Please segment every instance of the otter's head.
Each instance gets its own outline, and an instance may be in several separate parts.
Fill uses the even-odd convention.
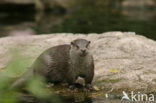
[[[71,42],[71,46],[72,50],[76,51],[77,54],[81,56],[86,56],[87,55],[89,51],[89,47],[90,41],[88,41],[84,39],[77,39]]]

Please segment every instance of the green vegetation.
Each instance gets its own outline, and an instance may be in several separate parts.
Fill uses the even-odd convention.
[[[9,90],[10,80],[10,78],[5,75],[6,74],[0,73],[0,102],[3,103],[16,103],[16,98],[15,100],[16,95],[15,91],[13,91]]]
[[[20,90],[19,88],[13,89],[10,88],[11,85],[15,79],[20,76],[28,69],[28,65],[30,64],[30,59],[27,58],[20,55],[20,52],[15,50],[16,51],[11,51],[12,57],[13,58],[8,64],[5,68],[0,71],[0,103],[19,103],[20,101],[20,98],[27,98],[26,100],[30,101],[27,95],[31,95],[33,98],[37,98],[43,100],[41,99],[45,99],[54,98],[51,100],[49,100],[50,103],[57,100],[57,103],[61,103],[59,99],[58,99],[53,95],[52,94],[46,87],[45,81],[44,78],[36,76],[37,77],[29,78],[29,79],[24,88],[26,88],[26,91],[29,93],[24,95],[26,96],[22,96],[20,95],[22,92],[22,87]],[[22,103],[22,100],[21,102]]]
[[[46,87],[48,86],[46,83],[44,78],[39,76],[34,76],[29,78],[26,82],[24,86],[16,88],[17,89],[11,89],[10,86],[17,78],[18,77],[20,77],[24,72],[28,70],[28,66],[30,65],[30,59],[25,57],[21,55],[19,51],[15,50],[16,51],[12,50],[14,51],[9,52],[13,59],[10,61],[6,67],[0,71],[0,103],[42,103],[42,102],[47,103],[63,103],[62,99],[66,101],[71,102],[74,100],[74,102],[78,102],[79,101],[81,103],[88,103],[88,99],[89,101],[92,97],[96,98],[95,97],[105,96],[105,92],[100,90],[86,93],[83,90],[83,88],[79,89],[77,92],[69,91],[67,87],[68,87],[67,84],[63,84],[61,85],[55,86],[52,88]],[[110,82],[114,83],[120,81],[120,79],[116,79],[112,80],[100,81],[103,82]]]

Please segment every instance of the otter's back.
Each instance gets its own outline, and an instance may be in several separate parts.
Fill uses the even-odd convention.
[[[68,70],[69,63],[68,62],[70,58],[69,59],[69,55],[70,45],[60,45],[58,46],[52,47],[48,49],[39,56],[34,63],[33,67],[34,71],[35,74],[39,74],[43,75],[43,76],[48,78],[52,80],[49,81],[60,81],[65,77],[61,77],[64,76],[63,73],[66,73]],[[53,76],[53,78],[50,77]]]

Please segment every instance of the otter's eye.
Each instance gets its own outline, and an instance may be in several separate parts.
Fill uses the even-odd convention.
[[[76,44],[76,48],[79,49],[79,46],[77,45]]]

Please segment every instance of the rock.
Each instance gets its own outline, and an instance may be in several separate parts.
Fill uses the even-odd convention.
[[[122,90],[133,90],[154,91],[156,88],[156,67],[156,42],[145,37],[136,34],[132,32],[106,32],[108,33],[98,34],[87,34],[89,35],[77,34],[75,35],[67,33],[58,34],[44,35],[37,35],[17,36],[13,36],[0,38],[0,68],[4,68],[7,64],[10,58],[7,52],[10,48],[18,48],[24,56],[31,59],[31,63],[27,66],[29,67],[34,60],[45,50],[50,47],[57,45],[68,43],[74,39],[79,38],[83,38],[87,39],[91,41],[91,46],[95,62],[95,75],[93,83],[94,84],[99,87],[103,87],[103,88],[107,89]],[[118,71],[116,72],[113,71]]]
[[[143,9],[141,13],[141,10],[137,9],[138,10],[134,9],[122,9],[121,13],[126,16],[127,16],[136,20],[140,20],[138,21],[142,20],[148,22],[151,20],[152,20],[156,17],[155,10],[148,9],[144,10]]]
[[[34,4],[34,0],[1,0],[0,4],[10,3],[15,4]]]
[[[155,7],[155,1],[153,0],[136,0],[138,1],[134,0],[125,0],[122,2],[122,6],[127,8],[128,7],[133,7],[138,8],[143,7]],[[135,8],[133,8],[133,9],[134,9]]]
[[[42,0],[36,0],[36,2],[35,3],[37,8],[40,9],[53,9],[55,7],[61,7],[66,9],[71,10],[79,6],[80,4],[79,3],[84,0],[78,0],[80,1],[74,0],[70,1],[72,0],[44,0],[46,1]]]
[[[35,9],[40,11],[45,10],[60,9],[65,9],[71,11],[74,9],[79,8],[80,5],[81,7],[83,0],[76,1],[78,0],[71,0],[73,1],[69,0],[1,0],[0,3],[1,7],[3,5],[9,5],[7,6],[11,5],[15,5],[14,7],[21,5],[33,6]]]
[[[97,86],[93,86],[93,90],[98,91],[100,90]]]

